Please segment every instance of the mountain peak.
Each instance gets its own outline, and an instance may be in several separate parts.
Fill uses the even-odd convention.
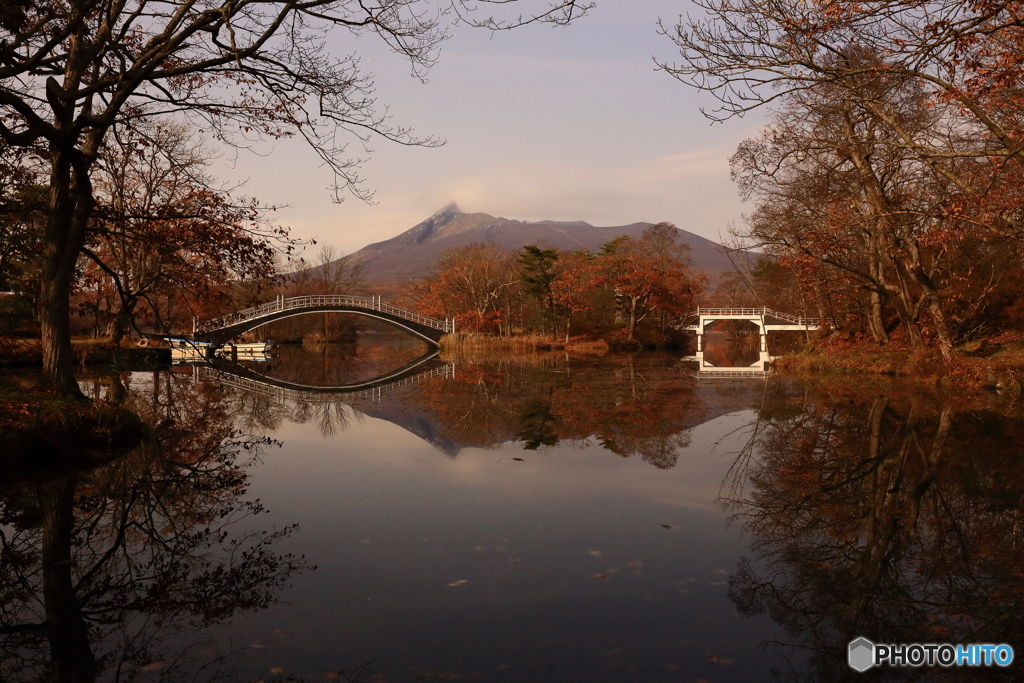
[[[436,213],[435,215],[446,214],[453,214],[458,215],[462,214],[460,209],[455,202],[450,202]]]

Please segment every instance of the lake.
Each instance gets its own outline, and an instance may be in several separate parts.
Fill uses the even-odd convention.
[[[806,382],[784,377],[702,377],[678,358],[660,353],[585,358],[556,354],[501,358],[420,359],[419,345],[373,338],[353,347],[291,347],[269,364],[190,366],[82,380],[93,395],[126,401],[151,427],[144,444],[92,468],[48,473],[0,485],[4,558],[0,570],[0,680],[280,680],[695,681],[846,680],[846,643],[861,635],[877,642],[1008,642],[1022,652],[1024,576],[1024,418],[1009,396],[950,397],[893,384]],[[1015,668],[918,670],[918,680],[1016,680]],[[401,366],[409,369],[383,384],[371,380]]]

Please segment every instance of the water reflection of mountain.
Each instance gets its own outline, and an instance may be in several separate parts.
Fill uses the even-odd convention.
[[[766,386],[764,381],[741,379],[698,380],[670,356],[661,353],[594,360],[548,357],[469,363],[451,363],[443,373],[411,375],[405,381],[418,386],[397,390],[384,384],[386,390],[366,395],[278,393],[276,399],[310,403],[334,402],[349,405],[362,414],[394,423],[453,457],[466,447],[485,448],[516,441],[531,450],[565,441],[591,440],[622,456],[637,455],[659,467],[672,467],[692,428],[726,414],[751,408],[760,401]],[[238,386],[242,390],[257,391],[259,387]],[[321,408],[317,414],[321,422],[326,414]],[[330,427],[325,434],[339,431]]]
[[[373,403],[360,405],[358,409],[367,416],[389,422],[398,426],[437,448],[441,452],[451,457],[455,457],[464,446],[453,441],[445,435],[436,413],[425,409],[406,406],[391,401],[390,396],[387,403]]]
[[[655,440],[685,434],[695,427],[735,412],[751,409],[760,403],[765,389],[765,381],[745,379],[694,380],[688,376],[682,378],[652,377],[652,369],[648,368],[644,378],[649,392],[651,383],[687,382],[686,391],[658,396],[664,403],[658,406],[648,404],[642,399],[616,404],[610,389],[587,389],[594,394],[586,396],[583,389],[575,389],[575,399],[591,404],[586,406],[591,423],[585,419],[568,424],[553,415],[552,435],[558,440],[583,439],[594,435],[606,449],[615,450],[623,439],[634,442],[645,437]],[[528,431],[531,421],[543,420],[545,411],[551,413],[550,400],[530,401],[530,395],[545,394],[541,384],[506,407],[507,414],[517,419],[496,420],[494,415],[465,416],[462,420],[452,421],[453,410],[438,405],[416,392],[392,395],[380,403],[362,404],[357,408],[366,415],[393,423],[433,445],[447,455],[455,458],[463,448],[478,448],[519,441],[528,447],[537,442]],[[640,415],[641,411],[657,414],[660,426],[651,424],[654,420]],[[548,395],[557,403],[559,393],[549,384]],[[681,373],[677,368],[665,368],[666,374]],[[611,440],[610,433],[620,438]],[[635,411],[632,423],[630,413]]]

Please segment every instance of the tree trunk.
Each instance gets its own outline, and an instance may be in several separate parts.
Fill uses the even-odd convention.
[[[953,358],[953,344],[947,321],[944,312],[943,304],[934,281],[925,270],[919,245],[916,240],[908,240],[907,249],[910,259],[912,259],[911,270],[927,301],[943,359],[948,364]]]
[[[631,299],[629,326],[628,328],[629,332],[628,338],[630,342],[635,341],[636,313],[637,301],[635,297]]]
[[[111,322],[110,331],[111,343],[118,346],[124,338],[129,332],[132,322],[134,309],[138,300],[136,299],[126,304],[122,304],[113,320]]]
[[[883,311],[882,298],[879,292],[872,290],[870,292],[870,299],[871,307],[869,315],[869,326],[872,334],[876,342],[881,345],[888,344],[889,340],[889,336],[885,326]]]
[[[75,378],[73,352],[70,336],[70,296],[77,259],[84,242],[84,230],[91,196],[86,178],[84,189],[80,174],[73,171],[70,160],[58,150],[52,150],[51,157],[50,195],[40,282],[40,298],[39,313],[43,359],[43,379],[47,387],[65,396],[78,397],[82,395]]]

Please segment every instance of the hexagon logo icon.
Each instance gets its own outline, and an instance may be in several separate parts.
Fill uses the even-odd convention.
[[[848,663],[851,668],[859,672],[863,672],[870,668],[874,665],[874,644],[862,636],[849,643],[848,650]]]

